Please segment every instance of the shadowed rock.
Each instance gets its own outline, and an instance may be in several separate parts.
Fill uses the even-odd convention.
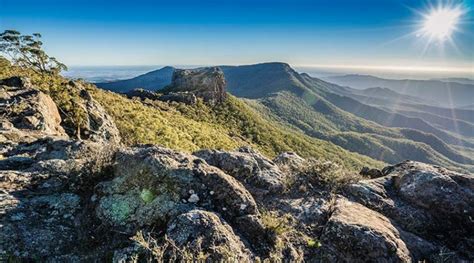
[[[158,99],[160,96],[155,92],[148,90],[138,88],[140,89],[134,89],[130,91],[127,92],[126,95],[129,98],[138,98],[142,100],[148,99],[153,100],[158,100]]]
[[[159,100],[167,102],[173,101],[175,102],[184,103],[189,105],[193,105],[197,103],[197,98],[195,94],[190,92],[170,92],[168,93],[163,95],[158,98]]]

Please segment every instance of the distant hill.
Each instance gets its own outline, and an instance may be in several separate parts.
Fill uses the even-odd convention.
[[[249,98],[256,98],[267,95],[270,93],[290,89],[296,92],[301,89],[293,76],[298,75],[289,65],[282,63],[266,63],[262,64],[241,66],[220,66],[224,73],[226,78],[228,91],[237,96]],[[96,83],[97,87],[121,93],[124,93],[136,88],[141,88],[155,91],[163,88],[171,83],[171,79],[175,68],[171,67],[165,67],[158,70],[152,71],[142,75],[129,79],[103,83]]]
[[[472,105],[468,105],[460,107],[459,108],[459,109],[474,110],[474,104],[470,104]]]
[[[474,83],[474,79],[466,78],[441,78],[437,79],[433,79],[433,80],[437,80],[447,82],[455,82],[463,84],[469,84],[473,85]]]
[[[123,80],[101,83],[96,83],[97,86],[104,89],[114,91],[114,92],[125,93],[136,88],[141,88],[151,90],[157,90],[162,88],[171,83],[171,78],[175,68],[167,66],[169,67],[164,67],[158,70],[152,71],[142,75],[135,77],[131,79]]]
[[[459,107],[471,104],[474,97],[474,84],[468,83],[449,82],[438,80],[406,80],[385,79],[367,75],[345,75],[341,76],[335,76],[324,78],[326,80],[333,83],[357,89],[363,89],[377,87],[387,88],[399,93],[421,98],[421,99],[429,101],[435,101],[439,105],[446,107]]]
[[[262,64],[239,66],[220,66],[225,75],[228,92],[241,98],[263,118],[274,123],[284,124],[309,136],[334,143],[348,150],[390,163],[410,159],[447,166],[458,169],[474,169],[474,159],[466,156],[454,147],[474,147],[474,140],[464,136],[472,136],[470,121],[465,123],[462,133],[452,133],[454,129],[448,130],[442,125],[449,125],[450,117],[435,115],[441,118],[436,125],[424,120],[422,116],[411,116],[380,106],[395,101],[408,102],[408,105],[425,105],[426,100],[407,94],[402,94],[387,88],[372,88],[360,90],[339,86],[304,74],[300,74],[284,63],[266,63]],[[144,87],[157,91],[168,84],[163,82],[153,82],[153,79],[171,79],[172,70],[165,71],[161,69],[129,80],[114,82],[113,90],[123,91],[129,88]],[[425,112],[419,109],[414,112]],[[128,86],[121,86],[124,82]]]

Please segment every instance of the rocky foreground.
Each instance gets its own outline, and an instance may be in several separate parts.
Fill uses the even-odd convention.
[[[472,175],[460,174],[435,166],[408,161],[379,170],[364,170],[374,178],[350,176],[340,172],[335,164],[304,159],[293,153],[282,153],[272,161],[248,147],[232,151],[204,150],[190,154],[151,145],[121,146],[119,132],[111,118],[85,89],[81,92],[86,126],[81,139],[71,138],[62,126],[61,116],[51,97],[33,88],[26,79],[12,78],[0,81],[0,261],[77,262],[139,262],[148,260],[253,262],[260,260],[301,262],[415,262],[425,260],[431,262],[471,262],[474,258],[474,179]]]

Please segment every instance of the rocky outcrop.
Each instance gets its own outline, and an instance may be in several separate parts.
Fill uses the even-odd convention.
[[[446,248],[458,251],[462,255],[473,259],[471,234],[474,230],[474,223],[471,219],[474,214],[474,179],[472,175],[459,174],[439,167],[411,161],[407,161],[397,165],[388,167],[384,170],[390,171],[387,176],[375,179],[362,181],[348,186],[346,191],[349,198],[385,215],[404,229],[436,243],[444,244]]]
[[[68,138],[65,132],[61,125],[61,118],[56,105],[50,97],[38,90],[31,88],[28,80],[23,78],[13,77],[14,78],[5,79],[0,82],[0,116],[3,116],[0,120],[0,143],[30,142],[36,139],[42,138],[50,136],[55,137]]]
[[[357,203],[351,202],[343,198],[339,198],[333,209],[332,215],[325,226],[321,241],[323,245],[322,250],[322,258],[329,262],[360,262],[364,261],[375,262],[409,262],[415,259],[426,259],[437,251],[434,245],[412,234],[406,232],[390,222],[390,219]]]
[[[233,176],[246,185],[254,194],[265,193],[272,193],[284,191],[284,183],[285,175],[276,164],[259,153],[247,147],[243,147],[234,152],[227,152],[215,150],[202,150],[193,154],[203,159],[208,163],[221,169],[227,173]]]
[[[120,143],[120,136],[119,131],[116,126],[112,119],[112,117],[108,115],[103,107],[96,101],[92,97],[87,90],[81,88],[80,95],[84,102],[81,106],[83,107],[86,114],[84,124],[81,130],[81,137],[91,141],[98,142],[111,142],[115,144]]]
[[[184,95],[180,92],[188,92],[194,94],[196,97],[201,98],[206,102],[212,104],[218,104],[223,102],[226,97],[226,83],[224,74],[220,68],[216,67],[212,67],[208,68],[203,68],[191,70],[175,70],[172,79],[172,83],[164,89],[166,93],[172,92],[176,94],[173,97],[183,97],[181,96],[175,96],[177,94]]]
[[[91,187],[98,180],[104,169],[111,161],[116,142],[105,137],[101,140],[93,141],[88,140],[80,141],[69,139],[61,125],[62,121],[55,104],[49,96],[28,85],[17,87],[2,86],[3,94],[0,110],[3,114],[2,122],[11,124],[8,129],[1,130],[0,151],[0,261],[6,258],[33,259],[44,259],[48,261],[69,261],[77,253],[83,255],[81,246],[91,235],[87,232],[80,232],[89,229],[88,225],[91,221],[87,211],[88,197]],[[2,81],[2,83],[28,83],[22,82]],[[109,128],[116,129],[112,121]]]
[[[167,229],[167,235],[178,247],[186,247],[193,261],[199,261],[199,255],[201,255],[201,260],[216,262],[227,262],[231,261],[240,262],[251,262],[251,253],[229,225],[215,213],[202,210],[193,210],[180,215],[170,223]]]
[[[384,174],[378,169],[373,168],[371,169],[368,167],[363,167],[360,172],[360,175],[369,177],[370,178],[375,178],[382,177]]]
[[[2,81],[0,104],[1,119],[0,144],[0,261],[85,262],[98,261],[133,262],[137,260],[176,261],[228,261],[249,262],[266,260],[296,262],[459,262],[473,260],[474,179],[472,175],[456,173],[436,166],[408,161],[379,170],[364,168],[365,180],[336,180],[340,174],[331,174],[331,163],[319,162],[319,168],[294,153],[282,153],[272,161],[248,146],[234,151],[202,150],[191,154],[151,145],[122,146],[117,128],[112,119],[79,82],[71,84],[80,93],[87,120],[80,139],[72,139],[65,134],[57,107],[49,96],[35,89],[25,80],[19,78]],[[137,238],[141,233],[149,233],[146,238]]]

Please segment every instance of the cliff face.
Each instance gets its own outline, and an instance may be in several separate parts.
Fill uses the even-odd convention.
[[[408,161],[371,173],[372,179],[346,174],[335,164],[304,159],[293,153],[282,153],[272,161],[249,147],[232,151],[205,150],[189,154],[153,145],[123,146],[113,120],[85,89],[81,92],[88,121],[88,136],[80,140],[69,138],[61,128],[61,118],[51,98],[28,85],[4,81],[0,89],[0,110],[2,114],[0,134],[0,260],[38,260],[48,262],[108,261],[119,262],[135,262],[152,258],[159,261],[194,260],[252,262],[258,258],[299,262],[305,261],[348,262],[375,261],[381,262],[440,261],[474,260],[472,240],[474,207],[474,179],[472,175],[456,173],[439,167]],[[188,72],[176,78],[176,92],[190,89],[208,98],[213,104],[226,97],[219,74]]]
[[[204,68],[192,70],[175,70],[172,79],[172,83],[164,90],[168,93],[192,93],[197,97],[201,97],[206,102],[213,104],[218,104],[224,101],[226,97],[226,81],[224,77],[224,74],[220,68],[216,67],[211,67],[209,68]]]

